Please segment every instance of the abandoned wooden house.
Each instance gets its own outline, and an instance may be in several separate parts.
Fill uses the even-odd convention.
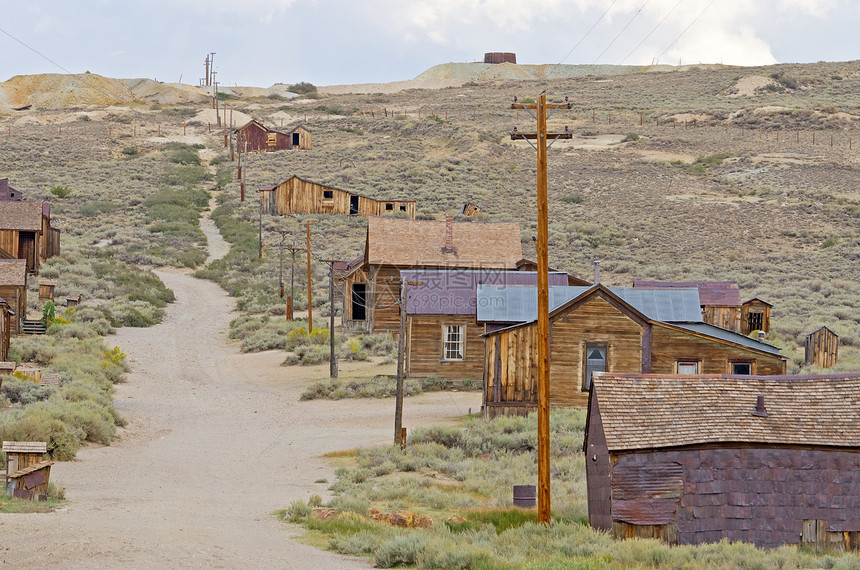
[[[0,201],[20,201],[22,197],[21,192],[11,187],[8,183],[8,178],[6,179],[0,179]]]
[[[332,214],[355,215],[367,217],[395,214],[414,219],[416,204],[414,200],[378,200],[348,191],[317,183],[296,176],[292,176],[280,184],[259,187],[262,214],[275,215],[304,214]]]
[[[297,149],[311,150],[311,132],[301,125],[289,132],[284,132],[269,128],[254,119],[244,125],[235,129],[237,144],[237,148],[243,153],[246,149],[246,142],[248,152],[268,152]]]
[[[0,202],[0,248],[6,253],[0,257],[11,259],[22,259],[26,261],[27,270],[32,273],[38,273],[41,262],[60,253],[60,230],[51,227],[50,204],[39,202]]]
[[[595,284],[591,287],[554,287],[550,289],[550,405],[557,407],[585,407],[592,374],[596,372],[683,374],[716,373],[773,375],[786,373],[786,360],[775,346],[702,322],[697,289],[636,289]],[[504,414],[525,414],[537,408],[537,325],[537,288],[497,288],[482,286],[478,288],[478,321],[488,323],[521,322],[485,333],[484,413],[488,417]],[[484,302],[485,297],[494,297],[494,303]]]
[[[26,317],[27,297],[27,265],[24,259],[0,259],[0,296],[5,302],[8,307],[10,324],[7,330],[14,336],[20,333],[21,320]]]
[[[485,223],[477,222],[454,222],[450,215],[444,221],[428,220],[413,220],[384,217],[369,217],[363,262],[347,276],[344,286],[346,295],[346,324],[351,329],[362,328],[370,332],[398,334],[400,315],[400,271],[412,269],[491,269],[516,270],[516,261],[522,258],[519,224],[504,222]]]
[[[472,217],[477,216],[482,213],[482,209],[477,205],[471,202],[467,202],[462,205],[461,211],[461,215]]]
[[[6,474],[6,495],[17,498],[31,500],[31,499],[46,500],[51,467],[55,462],[43,459],[47,451],[47,442],[31,442],[3,441],[2,449],[6,456],[7,465]]]
[[[53,301],[57,284],[57,280],[51,279],[39,279],[39,300],[44,301],[48,300]]]
[[[456,380],[483,378],[484,342],[481,336],[485,331],[484,326],[477,322],[477,286],[485,285],[501,288],[527,285],[536,286],[538,274],[534,272],[488,269],[453,269],[449,270],[406,270],[400,272],[400,281],[413,284],[408,287],[406,305],[406,376],[416,378],[437,377]],[[567,285],[568,275],[563,272],[549,273],[549,285]],[[494,299],[484,299],[490,303]]]
[[[756,298],[741,304],[740,290],[736,282],[730,281],[665,282],[636,280],[633,288],[652,289],[697,288],[699,292],[704,322],[735,332],[748,336],[753,331],[769,332],[770,324],[770,309],[772,305]]]
[[[699,544],[723,540],[746,542],[768,548],[805,542],[812,547],[822,546],[860,550],[860,409],[860,373],[822,376],[740,376],[718,375],[677,376],[606,373],[595,374],[591,385],[584,442],[590,525],[620,538],[639,537],[657,538],[673,544]]]
[[[805,364],[817,366],[821,368],[829,368],[837,363],[838,357],[839,339],[839,335],[825,326],[821,326],[806,336],[805,343]]]

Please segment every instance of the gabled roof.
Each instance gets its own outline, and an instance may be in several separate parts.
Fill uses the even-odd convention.
[[[37,231],[41,231],[42,227],[43,206],[43,202],[21,202],[0,202],[0,230]]]
[[[742,305],[746,305],[755,301],[759,302],[770,307],[774,307],[773,306],[772,304],[757,297],[755,297],[743,302]]]
[[[663,290],[637,289],[626,287],[600,287],[607,290],[651,320],[663,322],[701,322],[701,311],[697,289],[675,289]],[[478,306],[477,321],[482,322],[497,322],[522,323],[535,321],[537,317],[537,287],[524,287],[501,289],[482,285],[478,290]],[[592,290],[597,290],[598,284],[590,287],[550,287],[550,313],[556,311],[569,302],[584,295]]]
[[[251,126],[251,125],[255,125],[267,132],[271,132],[280,134],[286,136],[287,133],[273,129],[267,127],[260,122],[254,119],[252,119],[245,124],[240,127],[236,128],[236,131],[241,131]]]
[[[405,270],[400,272],[401,281],[423,284],[408,286],[407,314],[456,314],[475,315],[477,310],[478,287],[483,287],[489,284],[498,289],[533,289],[537,281],[537,272],[495,269],[451,269],[447,270]],[[563,272],[553,272],[548,275],[550,285],[566,285],[568,276]]]
[[[415,203],[415,200],[400,199],[383,199],[373,198],[347,190],[320,183],[301,177],[297,175],[293,175],[279,183],[275,185],[265,185],[257,187],[261,191],[271,191],[291,180],[296,179],[306,183],[315,185],[320,187],[345,193],[354,196],[360,197],[378,202],[414,203]]]
[[[0,259],[0,286],[26,286],[26,281],[27,271],[26,260],[16,259]]]
[[[840,335],[825,325],[822,325],[817,328],[807,335],[808,336],[814,335],[820,331],[825,331],[825,330],[838,337]]]
[[[634,280],[633,288],[652,289],[695,288],[699,290],[700,301],[702,306],[740,306],[740,294],[738,284],[732,281],[701,281],[679,282],[670,282]]]
[[[307,132],[312,132],[308,128],[303,125],[298,125],[287,134],[291,134],[297,131],[302,130],[306,131]]]
[[[523,259],[519,223],[497,222],[452,222],[452,240],[455,251],[447,254],[443,250],[446,244],[446,221],[415,220],[389,217],[369,217],[366,247],[366,259],[368,264],[384,264],[408,267],[424,266],[474,268],[501,268],[514,269],[518,260]]]
[[[589,409],[597,403],[609,451],[652,449],[712,443],[747,443],[860,448],[860,373],[819,376],[746,376],[712,375],[674,376],[595,373],[589,399]],[[766,418],[755,414],[758,396],[763,396]]]

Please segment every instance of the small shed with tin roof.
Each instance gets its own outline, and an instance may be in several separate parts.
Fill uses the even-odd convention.
[[[756,376],[702,375],[680,376],[601,373],[595,375],[590,389],[584,445],[588,495],[589,524],[618,538],[647,537],[678,544],[699,544],[723,540],[748,542],[766,548],[803,542],[815,548],[860,549],[860,405],[860,374],[813,376]]]
[[[47,449],[47,442],[32,442],[4,441],[1,448],[6,455],[7,466],[6,475],[6,494],[15,498],[46,500],[52,461],[44,459]]]

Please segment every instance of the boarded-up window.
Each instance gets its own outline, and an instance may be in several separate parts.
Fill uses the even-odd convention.
[[[695,361],[677,361],[677,374],[699,374],[699,362]]]
[[[590,388],[593,372],[606,372],[606,367],[607,347],[606,343],[586,343],[585,355],[585,372],[583,378],[583,390],[588,391]]]
[[[759,330],[763,330],[763,312],[750,312],[748,315],[748,324],[750,332]]]
[[[464,326],[460,325],[443,325],[443,332],[444,336],[443,345],[443,360],[463,360],[465,335]]]

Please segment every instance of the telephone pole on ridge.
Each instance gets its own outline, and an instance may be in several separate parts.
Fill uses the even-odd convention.
[[[547,110],[570,109],[571,106],[566,97],[564,104],[547,104],[545,91],[539,95],[536,103],[528,104],[519,104],[515,96],[511,109],[525,109],[537,122],[537,134],[520,134],[515,127],[511,135],[512,140],[523,139],[537,150],[537,196],[538,232],[537,247],[538,315],[538,483],[537,489],[539,522],[548,525],[551,519],[549,432],[549,336],[548,242],[547,165],[547,149],[559,138],[568,139],[573,138],[566,126],[564,133],[547,133]],[[547,144],[547,138],[553,138],[552,143]]]

